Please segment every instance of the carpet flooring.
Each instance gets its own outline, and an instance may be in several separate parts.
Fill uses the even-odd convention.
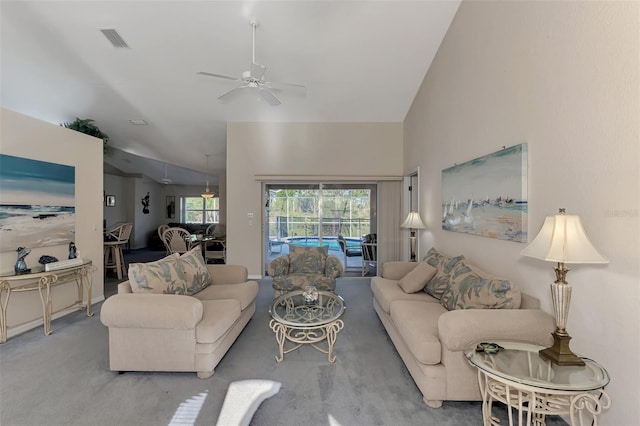
[[[274,380],[281,383],[280,391],[260,405],[253,418],[251,425],[393,425],[482,425],[481,402],[445,402],[440,409],[428,408],[373,310],[369,279],[338,279],[336,292],[344,297],[347,308],[343,317],[345,328],[339,333],[335,349],[336,363],[327,363],[327,356],[308,346],[286,355],[283,363],[275,362],[277,347],[273,333],[269,328],[269,305],[273,298],[270,279],[261,280],[256,313],[243,332],[216,368],[214,377],[204,380],[198,379],[195,373],[156,373],[134,372],[119,374],[108,370],[108,330],[99,321],[101,303],[94,306],[95,316],[88,319],[81,311],[52,322],[53,335],[47,336],[38,328],[14,337],[0,347],[0,423],[4,426],[75,425],[154,425],[183,424],[212,425],[216,423],[226,392],[231,382],[250,379]],[[506,410],[497,406],[493,412],[507,425]],[[565,424],[559,417],[548,417],[547,425]]]

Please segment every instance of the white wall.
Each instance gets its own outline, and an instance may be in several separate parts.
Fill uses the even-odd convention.
[[[73,166],[75,170],[75,227],[76,237],[75,242],[81,257],[91,259],[97,270],[92,275],[93,280],[92,297],[94,303],[103,299],[103,265],[102,254],[103,248],[102,225],[103,205],[102,140],[53,124],[44,122],[6,109],[0,109],[0,152],[3,154]],[[10,337],[17,332],[41,324],[42,308],[38,292],[12,293],[7,311],[7,322],[9,327],[25,323],[27,324],[8,332]],[[53,288],[53,311],[68,306],[77,300],[77,292],[75,283],[71,282]],[[25,260],[28,267],[38,265],[37,260],[44,254],[52,255],[65,260],[68,256],[68,245],[33,248]],[[16,260],[16,252],[0,253],[0,271],[12,271]]]
[[[640,417],[640,246],[639,53],[639,2],[463,2],[424,81],[405,122],[404,172],[420,167],[421,209],[429,229],[419,235],[424,248],[434,245],[446,254],[462,254],[489,270],[517,281],[525,291],[541,298],[544,310],[552,312],[548,283],[554,280],[553,265],[519,255],[526,245],[441,230],[441,171],[445,168],[498,150],[502,147],[527,142],[529,149],[529,234],[531,239],[541,227],[544,218],[564,206],[569,214],[579,214],[595,246],[610,259],[609,265],[572,265],[567,280],[574,288],[567,330],[573,335],[572,349],[605,365],[612,378],[607,389],[613,400],[612,408],[601,417],[602,425],[635,425]]]
[[[323,176],[400,176],[402,168],[402,123],[229,123],[227,129],[227,262],[248,266],[250,276],[263,276],[261,251],[263,242],[261,225],[263,213],[261,183],[255,179],[256,175],[318,176],[318,181]],[[247,213],[253,213],[254,219],[248,220]]]

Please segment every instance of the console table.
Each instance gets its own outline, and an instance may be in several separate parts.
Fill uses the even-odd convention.
[[[493,350],[482,350],[482,346],[487,344],[475,344],[464,351],[469,363],[478,368],[478,379],[483,400],[482,407],[484,426],[499,425],[499,419],[492,416],[492,402],[498,401],[508,405],[509,426],[513,426],[512,408],[518,409],[518,425],[532,425],[540,426],[545,425],[545,416],[569,414],[572,425],[585,425],[585,416],[588,424],[598,424],[598,417],[602,410],[610,407],[611,401],[604,388],[609,382],[608,372],[593,360],[582,358],[586,366],[559,366],[539,356],[539,351],[545,347],[527,343],[508,341],[497,341],[488,343]],[[523,413],[527,414],[524,424]]]
[[[91,298],[92,278],[91,274],[95,269],[90,260],[85,259],[82,264],[63,269],[51,271],[45,271],[43,266],[32,267],[30,273],[18,274],[11,272],[0,273],[0,343],[5,343],[7,339],[7,311],[11,294],[15,292],[38,291],[42,305],[44,331],[45,335],[51,334],[52,299],[51,288],[64,283],[75,281],[78,292],[78,300],[71,305],[65,307],[59,310],[65,309],[77,304],[78,310],[82,310],[86,308],[87,316],[92,316],[91,307]],[[86,288],[87,300],[85,305],[83,294]]]

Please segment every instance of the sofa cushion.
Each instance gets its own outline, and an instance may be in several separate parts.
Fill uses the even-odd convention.
[[[410,293],[405,293],[398,285],[398,281],[379,277],[373,277],[371,280],[371,288],[373,296],[384,312],[389,313],[391,302],[398,300],[409,300],[425,302],[438,304],[438,300],[429,295],[424,292]]]
[[[443,294],[440,303],[449,310],[460,309],[517,309],[520,307],[521,297],[519,288],[514,284],[508,280],[490,276],[485,278],[479,274],[464,262],[459,262],[454,268],[451,274],[451,283],[447,291]]]
[[[241,311],[245,309],[256,299],[258,292],[258,283],[254,281],[247,281],[247,282],[235,284],[223,284],[211,285],[193,296],[201,301],[209,300],[232,299],[238,300],[240,303]]]
[[[328,246],[316,247],[289,245],[289,273],[319,273],[324,274],[326,266],[326,261],[328,254]]]
[[[129,264],[128,274],[130,282],[131,289],[133,293],[170,294],[177,294],[182,295],[186,294],[185,282],[185,278],[183,270],[178,264],[178,254],[173,254],[160,260],[146,263],[133,263]]]
[[[197,343],[214,343],[223,336],[224,336],[241,314],[240,303],[238,300],[230,299],[223,299],[219,300],[205,300],[201,301],[203,306],[203,315],[202,319],[196,326],[196,339]]]
[[[211,284],[211,276],[201,253],[201,248],[198,246],[180,256],[179,261],[179,265],[183,270],[185,278],[186,295],[193,295],[199,292]]]
[[[436,303],[427,303],[419,301],[409,301],[399,300],[391,303],[390,308],[390,316],[399,333],[416,360],[423,364],[438,364],[441,360],[441,346],[438,331],[438,319],[442,314],[447,312],[445,308]]]
[[[447,257],[439,253],[435,248],[431,248],[424,259],[425,262],[434,267],[437,268],[437,272],[427,283],[423,290],[437,299],[440,299],[449,286],[450,280],[450,274],[457,263],[464,259],[463,255],[452,258]]]
[[[417,266],[397,283],[405,293],[415,293],[423,289],[428,281],[434,276],[437,271],[437,269],[425,262],[419,262]]]

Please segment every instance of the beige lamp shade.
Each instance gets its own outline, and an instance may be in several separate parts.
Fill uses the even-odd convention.
[[[401,225],[402,228],[418,229],[422,229],[426,228],[418,212],[416,211],[411,211],[408,215],[406,219]]]
[[[609,263],[594,247],[586,233],[579,216],[559,214],[546,217],[542,228],[531,244],[521,251],[521,255],[547,261],[571,264],[605,263]]]

